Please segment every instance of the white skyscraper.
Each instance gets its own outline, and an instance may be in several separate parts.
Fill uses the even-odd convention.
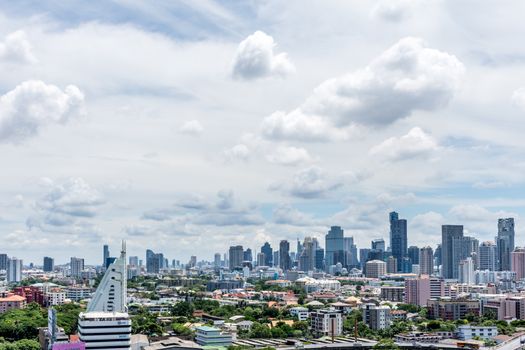
[[[464,260],[461,260],[459,264],[459,281],[460,283],[471,284],[475,284],[474,266],[474,262],[471,257],[469,257]]]
[[[82,272],[84,269],[84,259],[82,258],[71,257],[70,262],[71,277],[75,277],[79,278],[82,276]]]
[[[22,279],[22,273],[23,263],[22,259],[18,259],[14,257],[13,258],[9,258],[7,264],[7,280],[9,283],[13,283],[20,282]]]
[[[79,314],[79,334],[81,341],[86,342],[86,349],[108,350],[115,349],[130,349],[131,325],[131,321],[127,312],[126,300],[127,280],[126,253],[125,243],[123,241],[121,255],[108,268],[87,308],[87,312]]]

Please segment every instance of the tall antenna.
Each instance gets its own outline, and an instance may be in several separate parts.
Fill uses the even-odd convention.
[[[122,296],[122,302],[124,310],[127,312],[127,278],[128,276],[127,271],[126,250],[126,241],[122,239],[122,246],[121,255],[120,259],[121,259],[123,275],[122,276],[122,292],[121,290]]]

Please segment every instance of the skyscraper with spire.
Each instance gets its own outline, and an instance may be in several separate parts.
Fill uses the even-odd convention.
[[[119,258],[109,265],[91,301],[89,302],[86,312],[80,313],[79,317],[78,326],[80,340],[86,343],[86,349],[108,350],[117,349],[130,349],[131,345],[131,322],[127,310],[127,278],[126,245],[123,240],[121,254]]]

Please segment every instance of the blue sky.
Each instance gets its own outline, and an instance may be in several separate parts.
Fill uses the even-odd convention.
[[[232,243],[254,248],[269,240],[275,247],[281,239],[323,238],[330,225],[341,225],[360,247],[367,247],[373,238],[388,237],[388,211],[395,210],[409,220],[409,245],[439,244],[441,224],[464,224],[466,231],[483,241],[495,237],[498,217],[516,217],[517,245],[523,245],[524,172],[525,52],[517,39],[525,34],[522,18],[525,4],[514,0],[502,7],[498,2],[393,0],[389,1],[128,1],[0,1],[0,150],[3,171],[0,186],[0,230],[5,233],[5,253],[39,263],[44,255],[54,256],[59,264],[75,254],[98,264],[104,242],[117,249],[121,239],[127,239],[130,254],[144,256],[145,246],[183,262],[196,253],[199,259],[211,259],[215,252],[224,253]]]

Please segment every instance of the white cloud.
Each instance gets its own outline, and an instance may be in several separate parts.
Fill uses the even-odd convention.
[[[294,72],[295,68],[288,58],[286,53],[274,54],[274,49],[276,45],[272,37],[261,31],[257,31],[249,36],[239,44],[234,60],[232,74],[234,78],[247,80],[275,76],[284,77]]]
[[[264,137],[271,139],[283,139],[304,141],[308,142],[315,141],[335,141],[347,139],[351,133],[351,130],[347,128],[337,128],[330,124],[328,120],[320,116],[304,114],[300,108],[288,113],[280,111],[275,112],[263,120],[261,127],[261,132]]]
[[[183,125],[180,126],[179,131],[180,133],[193,136],[198,136],[202,134],[204,130],[204,128],[201,123],[197,120],[186,121]]]
[[[32,47],[30,43],[27,39],[25,32],[21,30],[8,34],[4,41],[5,42],[0,43],[0,59],[7,61],[21,63],[36,63],[37,60],[32,51]]]
[[[51,124],[65,124],[70,120],[78,117],[83,114],[84,95],[76,86],[70,85],[65,88],[64,91],[53,85],[48,85],[41,81],[26,81],[4,95],[0,97],[0,142],[6,142],[19,143],[25,139],[38,134],[39,130],[45,126]]]
[[[373,9],[371,13],[373,17],[376,17],[388,21],[394,22],[398,22],[402,20],[407,17],[410,13],[411,7],[416,0],[380,0],[377,4]]]
[[[518,107],[524,111],[525,111],[525,87],[523,87],[516,89],[513,93],[511,99],[513,103],[514,104]]]
[[[249,148],[244,144],[237,144],[231,148],[224,151],[223,153],[226,159],[226,160],[231,161],[240,160],[245,161],[249,159],[251,152]]]
[[[273,214],[273,221],[278,224],[284,224],[298,226],[307,226],[315,224],[314,220],[310,216],[306,214],[301,212],[295,208],[288,204],[282,204],[274,209]]]
[[[370,149],[369,154],[378,156],[390,160],[402,160],[420,157],[426,157],[430,156],[439,149],[438,143],[434,139],[433,137],[426,133],[420,127],[414,127],[406,134],[400,137],[392,137],[375,146]]]
[[[269,162],[278,164],[283,165],[287,165],[292,166],[304,163],[311,162],[312,158],[306,149],[290,146],[278,146],[273,153],[266,156],[266,158]]]
[[[292,196],[303,198],[315,198],[324,197],[333,191],[343,186],[343,183],[341,179],[328,175],[324,170],[316,166],[312,166],[298,171],[294,174],[291,180],[273,184],[270,186],[270,190],[279,191]]]
[[[463,64],[453,55],[427,47],[422,39],[408,37],[401,40],[384,52],[363,69],[337,78],[330,79],[319,85],[303,105],[289,113],[277,112],[264,119],[262,126],[262,134],[270,138],[284,138],[317,141],[343,138],[348,137],[346,127],[358,125],[386,125],[407,117],[416,110],[434,110],[446,106],[458,88],[464,72]]]

